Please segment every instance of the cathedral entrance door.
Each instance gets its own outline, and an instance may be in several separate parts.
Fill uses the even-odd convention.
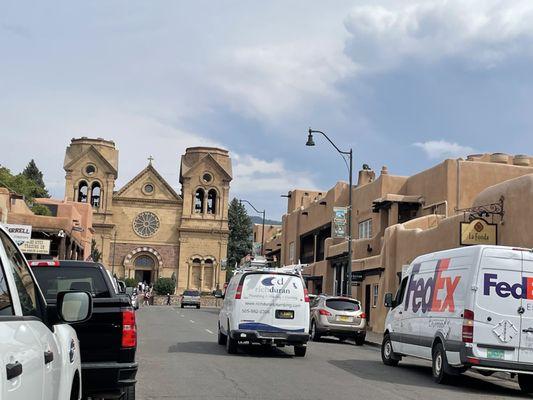
[[[151,255],[145,254],[141,254],[135,258],[133,263],[135,268],[135,279],[139,282],[144,282],[147,284],[151,284],[155,281],[156,277],[154,273],[155,266],[156,264],[154,259]]]
[[[135,270],[135,279],[137,283],[140,282],[144,282],[148,284],[154,283],[152,281],[152,271],[142,270]]]

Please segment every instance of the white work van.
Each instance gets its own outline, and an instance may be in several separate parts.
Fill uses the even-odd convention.
[[[470,368],[478,370],[485,375],[499,371],[518,375],[518,381],[523,392],[533,392],[533,254],[530,250],[498,246],[473,246],[426,254],[415,259],[404,274],[395,298],[389,293],[385,295],[385,305],[391,308],[386,318],[381,360],[387,365],[397,365],[403,356],[412,356],[432,360],[433,376],[437,382],[443,383],[452,375],[463,372]]]
[[[81,374],[79,344],[75,330],[66,323],[80,322],[90,317],[92,310],[92,299],[88,293],[72,291],[58,293],[57,302],[57,311],[49,312],[44,298],[28,265],[24,256],[9,236],[4,228],[0,226],[0,400],[68,400],[81,398]]]
[[[267,269],[263,270],[243,270],[236,273],[229,283],[225,293],[223,305],[219,314],[218,331],[218,344],[225,345],[229,353],[236,353],[238,342],[259,343],[265,345],[273,345],[281,347],[287,345],[294,346],[295,355],[299,357],[305,356],[306,350],[306,344],[309,339],[309,297],[301,275],[288,269]]]

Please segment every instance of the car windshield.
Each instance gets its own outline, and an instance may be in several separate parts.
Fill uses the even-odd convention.
[[[98,269],[89,267],[34,267],[33,271],[42,290],[47,301],[54,301],[57,297],[58,292],[71,290],[84,291],[91,293],[96,298],[103,298],[110,297],[109,291],[100,271]]]
[[[358,302],[354,300],[338,299],[328,299],[330,300],[326,300],[326,306],[329,308],[339,311],[358,311],[360,310],[360,306]]]
[[[185,291],[183,295],[186,296],[199,296],[199,292],[197,291],[193,291],[187,290],[189,291]]]

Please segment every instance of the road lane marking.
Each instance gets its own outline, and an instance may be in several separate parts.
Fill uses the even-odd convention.
[[[215,333],[211,331],[212,330],[206,329],[205,329],[208,333],[213,334]]]
[[[191,320],[190,321],[191,323],[195,323],[195,321]]]

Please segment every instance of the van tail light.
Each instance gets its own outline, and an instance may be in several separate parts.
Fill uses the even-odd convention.
[[[329,316],[331,316],[331,313],[328,311],[324,309],[320,309],[318,310],[320,315]]]
[[[465,309],[463,314],[462,337],[462,341],[465,343],[472,343],[473,341],[474,327],[474,312],[470,310],[466,309]]]
[[[243,289],[242,285],[239,285],[236,290],[235,297],[235,299],[241,299],[242,293],[242,287]]]
[[[366,315],[364,312],[360,314],[360,318],[362,319],[366,319]]]
[[[309,295],[307,288],[304,288],[304,299],[306,303],[309,303],[310,302]]]
[[[135,316],[135,312],[132,310],[122,310],[122,347],[127,348],[136,347],[137,343],[136,321]]]

